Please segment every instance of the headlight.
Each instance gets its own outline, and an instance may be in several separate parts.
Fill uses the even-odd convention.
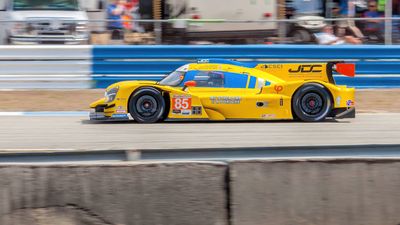
[[[115,87],[105,92],[105,96],[106,102],[107,103],[114,101],[118,92],[119,88],[118,86],[116,87]]]

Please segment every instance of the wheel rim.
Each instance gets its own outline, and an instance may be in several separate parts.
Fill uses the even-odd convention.
[[[142,96],[137,100],[136,105],[136,109],[139,115],[143,117],[150,117],[154,115],[157,111],[158,106],[157,101],[154,97],[146,95],[144,96]]]
[[[302,30],[298,30],[294,33],[293,38],[294,42],[308,42],[309,40],[309,39],[307,31]]]
[[[302,110],[306,115],[311,116],[318,116],[322,111],[324,106],[324,102],[321,96],[315,93],[308,93],[304,95],[301,100],[301,106]]]

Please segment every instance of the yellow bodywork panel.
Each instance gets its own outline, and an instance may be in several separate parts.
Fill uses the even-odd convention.
[[[110,118],[116,115],[130,115],[130,100],[135,92],[143,88],[153,88],[161,93],[166,103],[166,119],[203,119],[214,120],[237,119],[266,120],[280,120],[293,119],[292,106],[292,98],[302,85],[309,83],[317,83],[324,86],[331,96],[332,104],[332,110],[337,108],[346,109],[354,107],[354,97],[355,89],[335,85],[326,63],[274,64],[258,64],[253,67],[243,66],[237,63],[230,64],[212,63],[192,63],[175,70],[182,74],[177,85],[165,85],[152,81],[127,81],[114,84],[107,88],[106,95],[114,89],[118,90],[114,99],[109,97],[103,98],[91,104],[90,107],[96,109],[102,106],[105,117]],[[197,86],[184,87],[184,82],[189,81],[190,74],[194,74],[193,79],[197,81]],[[209,80],[218,78],[224,80],[224,83],[217,87]]]
[[[299,80],[303,81],[312,80],[318,80],[324,82],[330,82],[328,77],[327,70],[327,63],[308,63],[290,64],[286,64],[258,64],[255,68],[268,73],[273,74],[279,74],[280,78],[286,81],[295,81]],[[286,71],[286,73],[282,73],[282,71]]]

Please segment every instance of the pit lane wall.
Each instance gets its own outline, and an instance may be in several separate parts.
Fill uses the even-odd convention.
[[[144,225],[155,224],[182,225],[223,225],[228,224],[226,206],[225,178],[227,167],[222,163],[195,163],[184,162],[180,163],[147,163],[72,165],[0,165],[0,224],[5,225],[52,225],[56,224],[73,225],[140,224]]]
[[[333,159],[331,160],[279,160],[234,162],[230,164],[231,211],[232,219],[232,225],[272,225],[285,224],[308,225],[313,224],[336,225],[352,224],[375,225],[379,224],[386,225],[400,225],[400,172],[400,159],[393,160],[387,159],[378,160],[374,159]]]
[[[0,46],[0,89],[9,88],[103,88],[115,82],[126,80],[160,80],[167,74],[184,64],[200,59],[215,58],[234,59],[261,63],[326,61],[343,60],[356,63],[356,78],[351,78],[340,76],[335,76],[336,83],[361,88],[400,88],[400,45],[385,46],[381,45],[362,45],[332,46],[310,45],[152,45],[134,46],[130,45],[122,46],[91,46],[39,45],[37,46]]]
[[[320,224],[332,225],[355,224],[373,225],[380,224],[400,224],[400,159],[285,159],[278,160],[235,161],[227,164],[215,162],[175,162],[164,163],[158,162],[138,163],[53,165],[48,164],[38,165],[0,165],[0,224],[20,225],[25,224],[37,225],[58,224],[88,225],[111,224],[137,224],[222,225],[226,224],[239,225],[278,225],[295,224],[299,225]]]

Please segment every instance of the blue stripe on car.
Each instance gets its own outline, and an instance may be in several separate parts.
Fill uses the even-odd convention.
[[[255,88],[256,82],[256,77],[252,76],[251,75],[249,84],[248,88]]]

